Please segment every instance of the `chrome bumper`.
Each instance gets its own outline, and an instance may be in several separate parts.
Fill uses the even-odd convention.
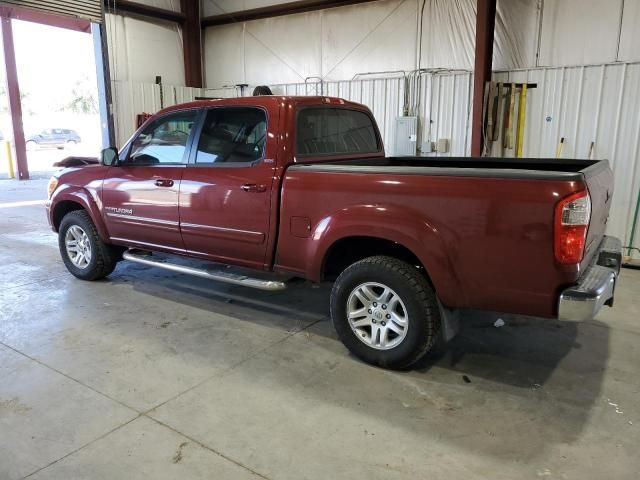
[[[559,300],[558,316],[560,320],[582,321],[592,319],[605,304],[612,307],[616,280],[619,273],[622,257],[622,246],[620,240],[614,237],[605,236],[600,245],[595,262],[588,267],[580,278],[577,284],[566,289],[561,294]]]

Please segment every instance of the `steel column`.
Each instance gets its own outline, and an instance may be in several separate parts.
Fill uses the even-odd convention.
[[[181,0],[181,12],[186,17],[182,24],[183,42],[183,50],[185,74],[185,84],[189,87],[202,88],[203,84],[202,65],[201,31],[200,22],[200,2],[191,0]]]
[[[486,82],[491,80],[493,50],[496,8],[496,0],[477,0],[476,34],[474,76],[471,154],[473,156],[481,156],[483,148],[483,107],[484,89]]]
[[[29,180],[29,175],[23,124],[22,115],[20,94],[17,71],[11,19],[6,17],[1,17],[1,29],[6,71],[7,94],[10,114],[11,114],[14,144],[18,174],[18,180]]]
[[[111,89],[108,56],[106,51],[107,47],[105,39],[106,35],[104,24],[91,23],[91,32],[93,41],[99,102],[99,109],[101,128],[102,147],[107,148],[111,146],[115,146],[115,136],[114,125],[112,114],[112,106]]]

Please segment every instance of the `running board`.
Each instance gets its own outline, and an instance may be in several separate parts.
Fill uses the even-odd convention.
[[[130,250],[123,253],[123,259],[149,266],[162,268],[168,270],[200,277],[216,281],[268,291],[278,291],[286,289],[286,285],[283,281],[263,280],[229,272],[217,271],[210,271],[181,265],[173,263],[160,259],[154,259],[151,255],[134,253]]]

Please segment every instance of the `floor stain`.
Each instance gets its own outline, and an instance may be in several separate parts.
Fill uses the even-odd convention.
[[[173,457],[172,462],[175,464],[180,463],[183,457],[183,453],[182,452],[184,447],[188,446],[188,442],[184,442],[182,443],[181,443],[176,451],[175,455]]]
[[[15,397],[9,400],[0,400],[0,412],[10,412],[20,414],[25,413],[31,410],[32,408],[20,402],[18,397]]]

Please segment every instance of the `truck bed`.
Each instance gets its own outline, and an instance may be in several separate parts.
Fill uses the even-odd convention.
[[[396,232],[405,233],[408,242],[417,237],[413,245],[394,240],[415,252],[432,276],[444,305],[456,308],[478,308],[545,316],[555,316],[559,289],[574,283],[592,260],[604,235],[612,193],[612,174],[607,161],[537,159],[399,157],[381,157],[295,164],[287,169],[282,188],[280,238],[278,264],[286,270],[307,271],[309,266],[302,260],[320,237],[332,234],[333,222],[353,223],[353,235],[380,237],[387,228],[391,239]],[[554,226],[555,206],[560,200],[586,188],[591,198],[592,210],[583,261],[574,265],[560,265],[554,259]],[[291,233],[291,221],[301,218],[310,221],[309,238],[298,232]],[[404,226],[414,221],[412,228]]]
[[[299,163],[294,168],[309,169],[317,171],[347,171],[367,173],[389,173],[422,174],[456,176],[473,176],[540,179],[583,179],[585,174],[592,175],[597,171],[606,168],[609,163],[605,160],[559,159],[527,158],[509,158],[487,157],[478,158],[464,157],[383,157],[308,163]]]

